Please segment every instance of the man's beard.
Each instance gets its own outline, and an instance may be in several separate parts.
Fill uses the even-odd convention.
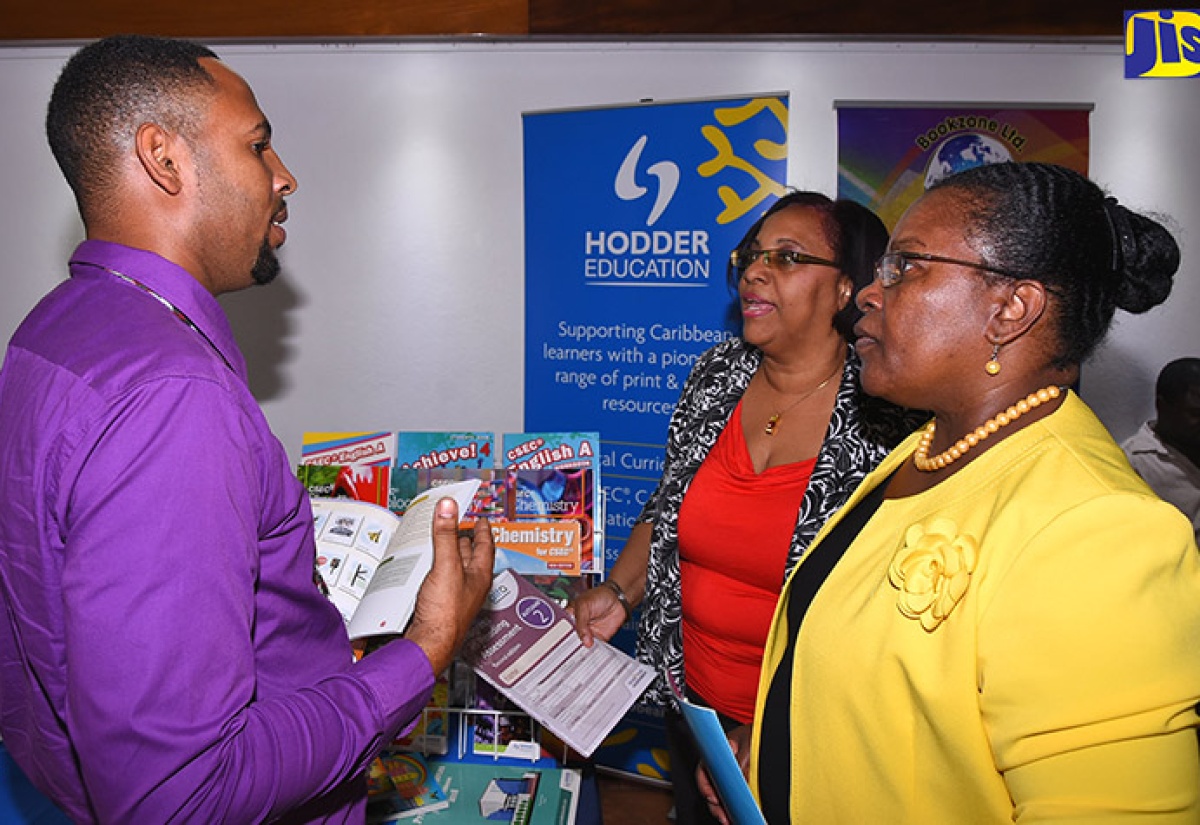
[[[274,249],[269,245],[269,240],[264,238],[263,242],[260,248],[257,259],[252,268],[251,275],[256,285],[265,285],[270,283],[279,275],[281,268],[279,261]]]

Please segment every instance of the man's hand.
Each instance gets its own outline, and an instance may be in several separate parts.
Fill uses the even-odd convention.
[[[450,498],[442,498],[436,505],[433,526],[434,559],[432,569],[422,585],[416,602],[412,621],[404,637],[419,645],[429,660],[435,674],[444,671],[453,659],[491,587],[494,549],[489,523],[483,518],[476,522],[473,535],[459,537],[457,504]]]

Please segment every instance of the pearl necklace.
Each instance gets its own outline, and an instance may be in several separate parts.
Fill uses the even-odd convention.
[[[931,472],[945,468],[961,457],[980,442],[1035,408],[1061,396],[1061,391],[1058,386],[1052,385],[1030,394],[995,416],[960,440],[947,450],[932,458],[928,454],[936,429],[936,421],[931,422],[921,437],[913,454],[914,464],[919,471]]]

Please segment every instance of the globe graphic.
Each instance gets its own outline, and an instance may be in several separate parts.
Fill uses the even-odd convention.
[[[988,164],[1012,161],[1011,155],[1003,143],[989,135],[972,132],[954,135],[942,142],[934,152],[926,171],[924,188],[928,188],[948,176],[972,167]]]

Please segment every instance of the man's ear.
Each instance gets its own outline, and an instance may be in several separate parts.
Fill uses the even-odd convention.
[[[135,137],[135,151],[143,169],[150,180],[167,194],[176,196],[182,189],[183,183],[180,152],[182,148],[182,140],[176,133],[170,132],[156,123],[147,123],[140,126]]]
[[[1021,337],[1030,331],[1044,315],[1047,305],[1047,293],[1044,285],[1035,280],[1023,280],[1010,284],[1006,284],[1004,299],[997,305],[997,309],[988,326],[988,340],[1002,345],[1007,344]]]

